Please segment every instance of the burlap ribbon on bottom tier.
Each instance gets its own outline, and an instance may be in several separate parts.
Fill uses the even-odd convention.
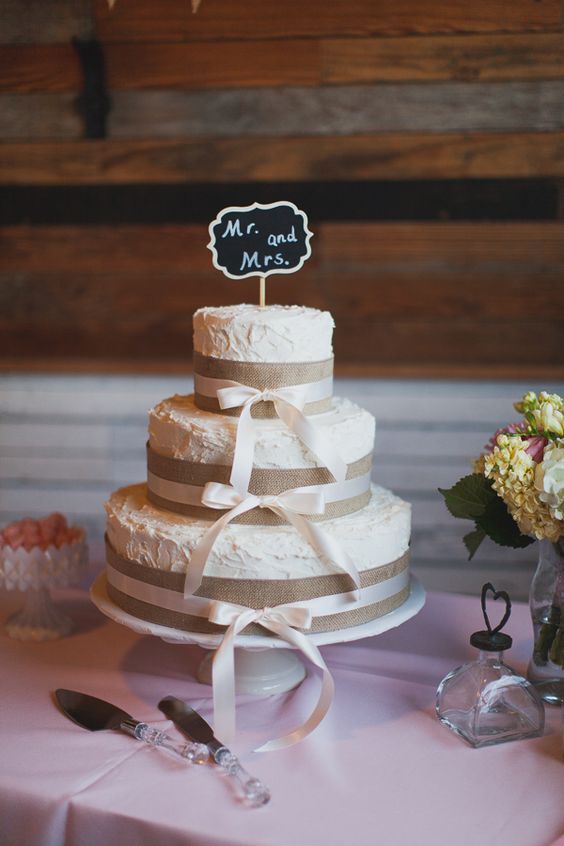
[[[146,592],[135,589],[135,584],[149,586],[183,596],[185,574],[161,571],[119,555],[107,540],[106,545],[109,579],[108,590],[113,601],[125,611],[150,622],[185,631],[215,634],[221,633],[223,628],[204,617],[173,608],[151,603],[141,596]],[[228,579],[204,576],[195,597],[234,604],[252,609],[293,604],[329,596],[346,594],[352,589],[348,574],[336,574],[290,579]],[[408,575],[409,551],[399,558],[387,564],[360,572],[360,595],[368,588],[387,585],[392,589],[397,585],[398,589],[367,604],[359,604],[346,610],[313,617],[309,631],[313,633],[339,630],[371,621],[388,613],[401,605],[409,593]],[[244,634],[266,634],[258,624],[254,623],[245,628]],[[404,580],[392,581],[403,575]],[[189,598],[184,603],[188,608]]]
[[[356,625],[380,617],[400,606],[409,596],[408,553],[391,563],[361,573],[361,591],[325,592],[337,588],[336,580],[347,579],[346,575],[333,575],[291,580],[241,580],[204,578],[198,595],[183,597],[184,574],[159,572],[118,555],[108,542],[108,594],[115,604],[137,617],[171,627],[194,631],[218,632],[223,636],[214,656],[212,670],[215,730],[218,735],[231,743],[235,732],[235,697],[234,652],[236,637],[244,631],[250,634],[256,625],[260,634],[270,633],[299,650],[322,672],[322,682],[317,704],[303,724],[283,737],[269,740],[255,751],[271,751],[295,744],[312,732],[327,713],[333,699],[334,682],[319,650],[305,632],[334,630]],[[228,600],[227,596],[239,595],[259,601],[258,607],[249,607]],[[302,598],[266,606],[265,600],[292,596]],[[217,600],[203,595],[203,591],[220,594]],[[313,628],[317,620],[322,620],[321,628]],[[255,582],[253,588],[241,582]]]

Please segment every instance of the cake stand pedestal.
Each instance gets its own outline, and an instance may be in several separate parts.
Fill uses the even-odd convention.
[[[267,648],[256,649],[236,648],[235,653],[235,688],[237,693],[259,695],[269,695],[288,691],[299,685],[305,677],[306,672],[305,666],[293,649],[281,648],[274,651]],[[199,665],[197,672],[198,682],[212,685],[212,667],[214,655],[214,650],[209,650]]]
[[[251,635],[238,635],[235,640],[235,680],[237,692],[264,695],[285,692],[297,686],[306,675],[305,667],[298,653],[285,642],[273,636]],[[211,684],[211,666],[214,651],[221,643],[222,635],[187,632],[141,620],[118,607],[107,594],[106,577],[103,572],[92,585],[90,593],[92,601],[101,612],[116,622],[126,626],[141,634],[156,636],[169,643],[182,644],[194,644],[211,651],[205,656],[197,672],[198,681]],[[347,642],[378,635],[398,626],[415,616],[425,604],[425,592],[418,580],[411,576],[410,597],[399,608],[382,617],[364,624],[340,630],[306,635],[317,646]]]

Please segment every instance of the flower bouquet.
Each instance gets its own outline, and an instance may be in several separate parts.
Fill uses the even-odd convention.
[[[556,394],[527,392],[514,406],[523,418],[496,431],[474,464],[474,472],[464,477],[448,490],[439,489],[451,514],[456,517],[472,520],[475,528],[463,538],[471,560],[486,535],[500,545],[516,548],[525,547],[537,540],[541,541],[540,563],[531,589],[531,604],[535,629],[535,647],[533,661],[546,667],[549,663],[564,669],[564,400]]]

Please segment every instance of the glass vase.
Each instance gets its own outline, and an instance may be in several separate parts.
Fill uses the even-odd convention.
[[[533,652],[528,669],[528,677],[544,700],[549,703],[562,705],[564,701],[564,537],[555,543],[545,540],[539,541],[539,561],[530,587],[530,605],[534,634]]]
[[[436,712],[440,721],[472,746],[477,748],[509,741],[541,736],[544,729],[544,708],[535,687],[504,663],[503,652],[480,651],[478,659],[454,670],[443,679],[437,691]]]

